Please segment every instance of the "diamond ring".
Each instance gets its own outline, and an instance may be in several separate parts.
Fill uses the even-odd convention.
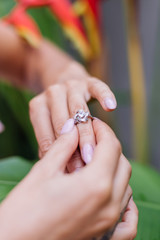
[[[93,120],[95,118],[88,112],[86,112],[82,109],[81,109],[77,111],[74,117],[74,123],[75,125],[81,123],[86,123],[87,122],[89,118]]]

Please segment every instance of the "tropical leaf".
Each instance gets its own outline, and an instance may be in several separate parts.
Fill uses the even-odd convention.
[[[132,169],[133,173],[130,181],[133,191],[134,198],[135,200],[147,202],[160,204],[160,174],[150,167],[145,166],[134,162],[133,164],[132,162]]]
[[[7,15],[16,4],[16,2],[12,0],[6,0],[8,1],[0,0],[0,17]]]
[[[62,30],[60,25],[56,19],[51,13],[51,11],[46,7],[42,7],[44,8],[38,8],[28,9],[27,11],[34,19],[38,25],[43,36],[44,37],[55,43],[57,45],[62,49],[65,49],[65,37]]]
[[[17,157],[12,157],[0,161],[0,201],[2,201],[13,188],[21,181],[30,170],[33,164],[28,161],[24,160],[23,158]]]
[[[135,240],[160,240],[160,202],[159,204],[146,202],[142,201],[135,201],[139,210],[139,217],[138,232],[137,236]]]
[[[11,13],[4,18],[2,19],[4,20],[6,24],[13,25],[15,28],[18,34],[27,41],[30,45],[34,47],[38,47],[40,43],[41,37],[41,35],[37,26],[37,24],[33,20],[27,13],[26,15],[26,10],[23,6],[19,5],[13,9]]]
[[[28,102],[34,95],[27,91],[23,91],[19,89],[15,88],[9,84],[1,81],[0,84],[0,101],[1,99],[0,106],[0,118],[6,126],[6,130],[0,136],[0,143],[1,147],[3,147],[0,152],[0,157],[4,156],[3,152],[7,152],[7,157],[9,153],[10,154],[20,154],[28,158],[37,158],[37,145],[34,134],[32,126],[29,119]],[[12,151],[15,145],[15,150]]]
[[[137,240],[160,240],[160,174],[153,169],[149,167],[136,163],[132,163],[133,174],[130,182],[133,192],[134,199],[138,207],[139,211],[139,218],[138,233],[136,239]]]
[[[47,7],[42,7],[44,8],[38,8],[28,9],[27,11],[35,21],[37,24],[43,36],[47,38],[51,41],[58,45],[60,48],[65,49],[65,38],[62,30],[60,25],[53,15],[51,13]],[[6,16],[12,10],[16,3],[14,0],[10,0],[4,1],[5,0],[0,0],[0,18]]]

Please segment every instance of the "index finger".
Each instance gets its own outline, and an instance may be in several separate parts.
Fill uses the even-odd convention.
[[[113,178],[117,168],[121,153],[121,147],[120,143],[114,133],[108,125],[97,119],[93,121],[93,128],[95,133],[97,145],[95,148],[93,156],[93,161],[92,166],[96,172],[97,174],[98,172],[102,175],[105,174],[105,176]]]

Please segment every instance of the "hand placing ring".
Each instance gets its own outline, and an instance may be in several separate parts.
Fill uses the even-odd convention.
[[[74,123],[75,125],[81,123],[86,123],[87,122],[89,118],[93,120],[95,118],[88,112],[86,112],[82,109],[81,109],[77,111],[74,117]]]

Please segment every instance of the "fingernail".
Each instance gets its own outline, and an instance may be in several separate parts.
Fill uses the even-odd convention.
[[[72,130],[74,126],[74,119],[70,118],[72,119],[68,119],[64,125],[61,131],[61,134],[64,134],[69,132],[72,131]]]
[[[82,152],[82,156],[85,163],[88,164],[92,161],[93,151],[93,146],[90,144],[85,144],[83,147]]]
[[[110,98],[106,98],[105,101],[105,105],[108,109],[112,109],[111,110],[116,108],[117,107],[117,103],[114,99]]]

